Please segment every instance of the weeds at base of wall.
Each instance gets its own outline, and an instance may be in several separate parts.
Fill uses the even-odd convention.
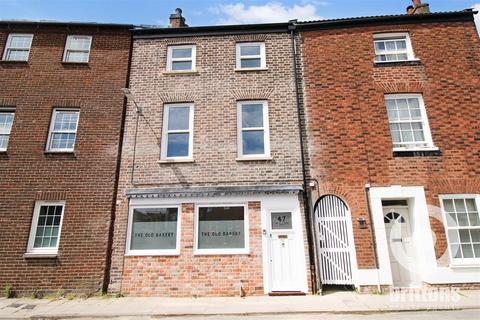
[[[15,292],[14,292],[12,284],[9,284],[9,283],[5,285],[3,291],[3,296],[8,299],[9,298],[14,298],[15,296]]]

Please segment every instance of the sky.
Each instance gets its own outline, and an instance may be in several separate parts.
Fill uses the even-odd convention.
[[[266,22],[284,22],[291,19],[310,20],[341,18],[404,13],[407,5],[411,4],[411,0],[242,0],[94,0],[0,0],[0,20],[19,19],[122,23],[167,26],[169,14],[173,12],[176,7],[180,7],[190,26],[226,24],[261,23]],[[474,7],[480,11],[480,0],[423,0],[429,3],[432,11],[455,11]],[[477,24],[480,32],[480,14],[477,14]]]

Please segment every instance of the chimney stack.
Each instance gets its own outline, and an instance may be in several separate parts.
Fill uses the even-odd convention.
[[[176,8],[174,13],[170,15],[170,27],[173,28],[187,27],[189,26],[185,23],[185,19],[182,15],[182,11],[180,8]]]
[[[414,4],[407,7],[407,13],[408,15],[417,14],[425,14],[430,13],[429,3],[422,4],[422,1],[420,0],[412,0],[413,3]]]

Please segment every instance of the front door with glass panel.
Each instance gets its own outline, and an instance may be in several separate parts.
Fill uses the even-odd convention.
[[[416,285],[416,271],[414,247],[412,242],[410,221],[409,216],[409,211],[408,207],[383,207],[384,216],[384,220],[387,239],[389,250],[389,254],[391,269],[393,284],[396,287],[411,287]]]
[[[302,283],[300,275],[302,274],[298,268],[298,259],[296,259],[296,234],[294,230],[292,212],[270,212],[269,219],[270,229],[268,237],[269,245],[269,249],[270,274],[271,284],[270,291],[275,292],[288,292],[299,291],[300,284]]]

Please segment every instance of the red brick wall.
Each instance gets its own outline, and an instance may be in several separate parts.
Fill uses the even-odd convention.
[[[194,204],[182,203],[180,250],[180,256],[165,256],[159,257],[151,256],[125,257],[122,281],[122,293],[126,295],[145,296],[167,296],[180,297],[203,296],[240,296],[242,287],[245,295],[263,295],[262,242],[261,213],[261,202],[248,202],[250,254],[234,255],[193,255],[194,239],[194,225],[195,215]]]
[[[424,186],[428,203],[434,211],[439,204],[438,193],[480,193],[480,112],[480,43],[473,22],[438,23],[363,27],[305,32],[301,33],[306,106],[307,106],[306,122],[308,134],[308,154],[310,175],[319,181],[320,194],[333,193],[343,197],[351,208],[359,268],[373,268],[375,263],[370,229],[358,229],[357,217],[368,217],[365,190],[366,183],[376,186],[400,185],[409,186]],[[402,158],[394,157],[384,98],[385,93],[423,93],[434,144],[441,149],[442,156],[412,157]],[[410,32],[414,53],[421,61],[420,65],[374,66],[373,32]],[[437,257],[446,250],[444,230],[435,223],[432,227],[437,233]],[[318,199],[318,194],[314,191],[314,198]]]
[[[89,292],[101,289],[105,271],[109,228],[115,187],[115,179],[124,99],[119,89],[126,86],[130,44],[130,34],[126,28],[58,26],[21,26],[12,24],[8,27],[0,25],[0,49],[2,53],[9,32],[33,33],[34,37],[28,63],[0,62],[0,106],[13,105],[16,109],[8,150],[0,155],[0,288],[10,282],[18,294],[28,294],[37,291],[74,290],[80,292]],[[23,255],[26,251],[35,201],[50,199],[66,200],[58,259],[24,259]],[[75,152],[68,154],[48,154],[44,153],[53,107],[79,107],[80,113]],[[93,36],[89,65],[66,65],[61,63],[67,34],[84,34]]]

